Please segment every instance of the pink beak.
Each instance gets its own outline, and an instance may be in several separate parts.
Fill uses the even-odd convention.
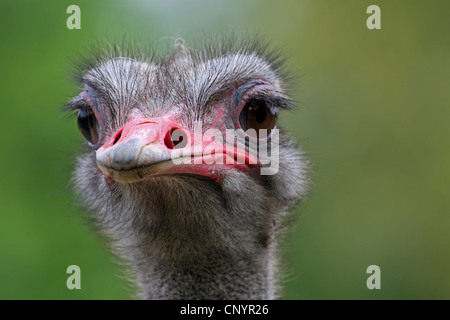
[[[173,115],[168,115],[160,118],[150,118],[138,117],[134,118],[108,139],[104,145],[98,149],[96,154],[98,166],[104,174],[115,181],[127,183],[136,182],[153,175],[184,173],[195,174],[209,177],[215,180],[221,180],[220,173],[225,169],[236,168],[242,170],[248,170],[250,165],[257,164],[257,159],[242,148],[234,146],[235,137],[233,137],[233,145],[229,145],[230,138],[218,139],[202,132],[192,132],[181,126]]]

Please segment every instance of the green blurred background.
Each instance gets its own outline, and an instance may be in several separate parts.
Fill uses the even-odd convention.
[[[301,107],[280,119],[300,142],[311,158],[313,183],[307,200],[299,209],[301,216],[283,246],[287,277],[283,299],[450,299],[450,293],[450,183],[450,39],[450,1],[237,1],[1,1],[0,5],[0,96],[1,100],[0,207],[0,299],[129,299],[131,295],[118,267],[105,247],[82,221],[68,186],[74,155],[83,140],[77,129],[75,119],[69,119],[58,110],[77,90],[68,75],[70,61],[97,39],[126,35],[130,38],[160,42],[164,48],[172,41],[168,36],[181,36],[189,39],[230,29],[238,31],[257,31],[282,50],[288,58],[288,67],[299,77],[291,92]],[[368,30],[366,8],[373,3],[381,7],[381,30]],[[81,290],[68,290],[66,268],[73,263],[81,267]],[[68,30],[66,7],[76,3],[81,9],[81,30]],[[381,267],[381,290],[368,290],[366,268],[373,264]]]

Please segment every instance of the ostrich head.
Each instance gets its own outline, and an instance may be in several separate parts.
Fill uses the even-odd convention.
[[[74,176],[75,189],[101,233],[109,239],[113,250],[129,266],[142,297],[152,299],[269,299],[277,297],[279,278],[277,244],[286,220],[286,214],[304,195],[307,178],[305,160],[297,146],[282,130],[276,120],[279,113],[293,106],[287,94],[278,56],[256,41],[221,40],[216,46],[208,43],[198,50],[191,49],[180,39],[165,57],[154,58],[152,54],[133,49],[116,48],[102,51],[81,68],[80,76],[82,92],[67,104],[67,109],[77,112],[79,129],[86,140],[85,152],[79,155]]]

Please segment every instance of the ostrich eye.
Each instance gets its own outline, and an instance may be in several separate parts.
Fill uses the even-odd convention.
[[[96,144],[99,139],[99,127],[97,119],[94,113],[90,110],[80,109],[78,115],[78,127],[80,131],[84,138],[92,144]]]
[[[265,128],[267,131],[267,136],[269,136],[271,129],[275,128],[277,117],[276,108],[267,106],[269,105],[265,101],[261,100],[252,99],[246,103],[241,112],[239,117],[239,121],[240,125],[243,130],[248,132],[248,134],[254,136],[256,130],[256,137],[259,138],[260,130]]]

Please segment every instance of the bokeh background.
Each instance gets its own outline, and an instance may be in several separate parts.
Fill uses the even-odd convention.
[[[231,29],[239,32],[256,31],[282,50],[288,59],[288,67],[298,78],[291,91],[299,106],[298,110],[284,115],[281,120],[298,140],[309,155],[312,163],[312,184],[307,201],[297,210],[302,214],[285,241],[283,254],[287,275],[282,299],[450,299],[450,147],[450,1],[367,1],[363,0],[327,1],[320,0],[300,1],[181,1],[44,1],[0,0],[0,299],[130,299],[131,295],[118,267],[105,247],[82,221],[69,186],[74,155],[83,141],[74,121],[61,113],[60,108],[77,92],[68,75],[72,59],[87,49],[95,40],[125,35],[129,38],[161,43],[164,49],[176,35],[190,39]],[[366,8],[373,3],[381,7],[381,30],[368,30]],[[66,268],[73,263],[81,267],[81,290],[68,290]],[[71,3],[81,7],[81,30],[68,30],[66,9]],[[366,268],[374,264],[381,267],[381,290],[368,290]]]

